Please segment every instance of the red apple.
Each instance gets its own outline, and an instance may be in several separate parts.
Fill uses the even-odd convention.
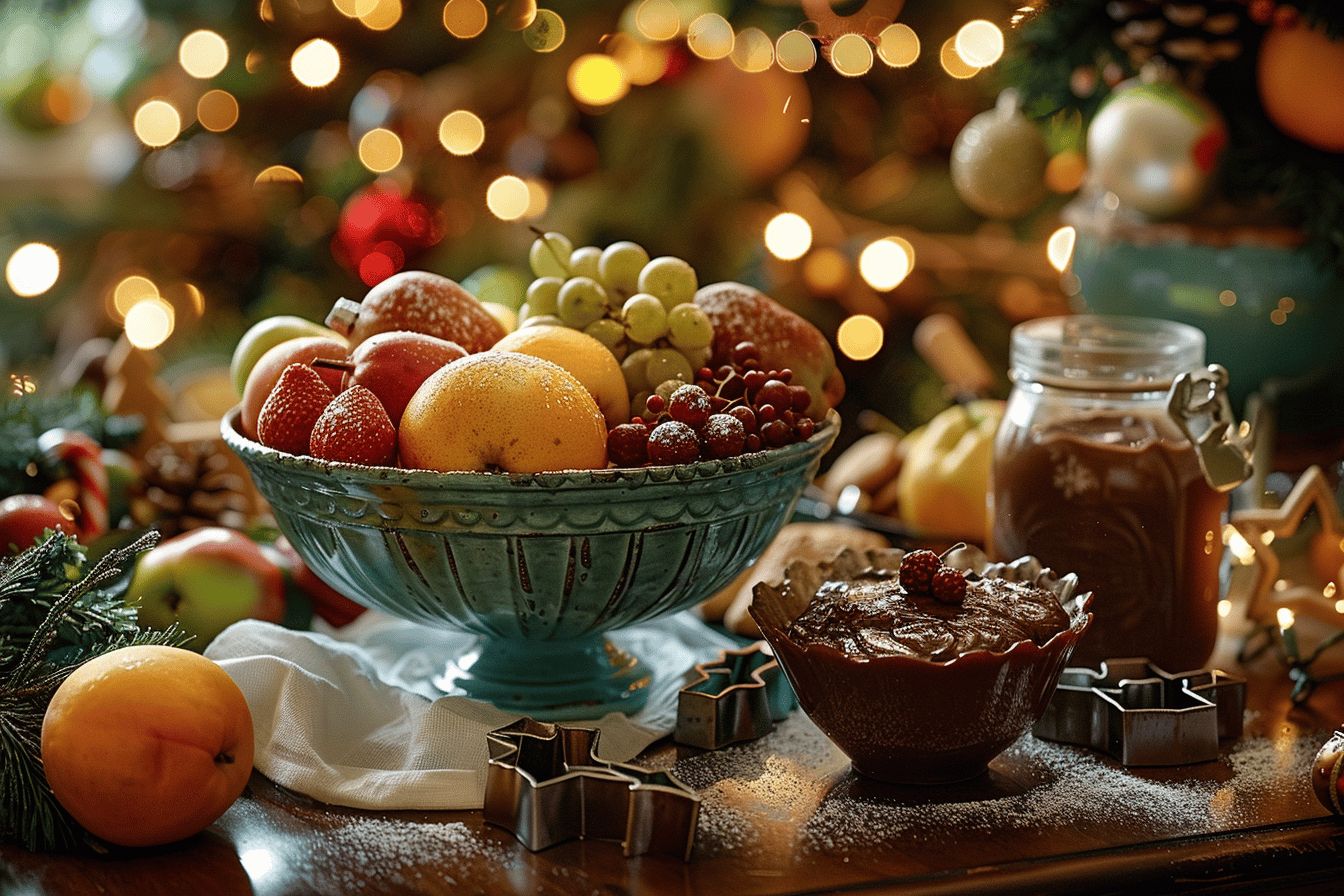
[[[128,602],[138,606],[140,625],[162,629],[175,622],[195,637],[189,646],[200,652],[225,628],[241,619],[254,618],[272,622],[282,621],[284,610],[283,579],[280,569],[265,556],[259,546],[240,531],[209,526],[169,539],[149,551],[138,561],[127,594]]]
[[[466,350],[455,342],[411,331],[390,331],[373,335],[359,344],[351,354],[348,362],[317,361],[314,366],[346,370],[343,388],[359,384],[371,390],[382,404],[394,426],[398,425],[406,405],[422,383],[439,368],[468,354]]]
[[[315,614],[333,626],[338,628],[348,624],[365,612],[365,607],[351,600],[324,582],[307,566],[288,540],[282,536],[266,550],[297,589],[310,600]]]
[[[70,536],[77,535],[73,522],[62,514],[57,504],[41,495],[13,495],[0,502],[0,554],[22,551],[32,546],[37,538],[46,529],[59,530]]]

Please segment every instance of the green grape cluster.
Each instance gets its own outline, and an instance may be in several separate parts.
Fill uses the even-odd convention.
[[[633,406],[642,408],[648,396],[661,388],[669,392],[679,384],[694,382],[696,372],[710,361],[714,332],[708,316],[692,302],[698,286],[695,270],[683,259],[667,256],[651,259],[644,248],[630,241],[616,242],[602,250],[594,246],[575,247],[565,235],[548,231],[532,244],[528,259],[536,277],[527,290],[527,299],[519,311],[520,326],[560,325],[584,331],[607,347],[621,364]]]

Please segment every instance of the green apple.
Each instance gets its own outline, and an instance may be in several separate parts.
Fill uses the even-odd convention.
[[[283,575],[256,543],[238,531],[217,527],[206,527],[169,539],[144,554],[135,568],[127,594],[127,601],[138,608],[139,622],[144,627],[164,629],[175,622],[194,639],[188,646],[200,652],[226,627],[248,617],[277,623],[283,618],[284,606]]]
[[[241,398],[249,374],[257,362],[266,351],[281,343],[298,337],[317,336],[329,338],[341,343],[345,343],[345,337],[321,325],[293,315],[281,315],[264,319],[253,325],[239,340],[232,356],[230,367],[230,378],[237,393]]]

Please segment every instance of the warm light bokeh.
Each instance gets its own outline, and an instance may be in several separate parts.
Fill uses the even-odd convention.
[[[55,284],[60,274],[60,259],[55,249],[48,244],[32,242],[21,246],[9,257],[5,271],[6,281],[13,293],[19,296],[29,298],[40,296],[50,290]]]
[[[330,42],[316,37],[300,45],[291,56],[290,66],[293,74],[300,83],[311,88],[320,88],[332,83],[339,74],[341,65],[339,52]]]

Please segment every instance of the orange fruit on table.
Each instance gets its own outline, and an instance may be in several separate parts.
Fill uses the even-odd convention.
[[[87,831],[111,843],[135,847],[170,843],[195,834],[215,821],[240,795],[253,768],[253,722],[242,692],[220,666],[200,655],[184,649],[160,646],[131,646],[107,653],[80,666],[57,690],[46,712],[42,730],[42,759],[49,784],[58,801]]]
[[[539,325],[512,332],[496,343],[494,350],[516,352],[548,360],[565,368],[584,385],[597,403],[609,428],[630,421],[630,407],[627,385],[619,364],[610,350],[595,338],[577,330],[562,326]]]
[[[601,411],[584,385],[564,368],[543,359],[515,352],[487,351],[449,363],[430,376],[410,400],[401,420],[399,439],[400,460],[403,467],[451,472],[500,470],[516,473],[605,468],[607,428]]]

